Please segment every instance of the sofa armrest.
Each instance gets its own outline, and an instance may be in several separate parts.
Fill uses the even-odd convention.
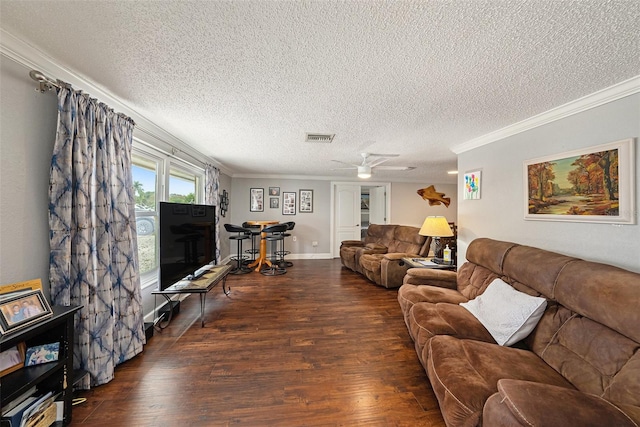
[[[364,247],[364,242],[363,242],[359,240],[345,240],[341,242],[341,248],[342,246],[347,247],[347,246],[354,247]]]
[[[419,256],[415,254],[401,253],[386,253],[384,256],[385,259],[390,260],[400,260],[403,258],[413,257],[417,257]]]
[[[385,253],[380,261],[381,267],[381,285],[388,288],[395,288],[400,287],[403,283],[403,279],[409,266],[406,263],[402,262],[402,258],[417,255],[404,253]]]
[[[383,254],[387,253],[388,249],[386,246],[376,243],[369,243],[364,246],[364,252],[362,253],[373,254]]]
[[[406,275],[403,280],[403,284],[422,285],[429,285],[452,289],[457,289],[457,273],[452,271],[438,269],[420,268],[409,268],[406,273]]]
[[[606,425],[625,426],[636,426],[635,422],[622,410],[608,401],[598,396],[585,393],[577,390],[527,381],[508,379],[501,379],[497,383],[498,392],[491,396],[484,405],[482,425],[491,426],[561,426],[565,425],[586,426],[602,426]]]

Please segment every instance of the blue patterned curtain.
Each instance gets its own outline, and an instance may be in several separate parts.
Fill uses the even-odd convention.
[[[220,174],[219,169],[211,165],[207,164],[205,167],[205,204],[216,206],[215,231],[215,237],[216,251],[215,258],[216,264],[219,264],[221,260],[220,253],[220,232],[219,225],[220,221],[219,196],[219,176]]]
[[[83,388],[106,383],[113,379],[115,366],[142,352],[145,341],[140,281],[138,268],[134,197],[131,169],[131,153],[134,122],[129,118],[116,113],[103,104],[62,83],[58,93],[58,117],[57,132],[51,164],[49,197],[50,257],[50,282],[52,303],[60,305],[83,305],[75,319],[74,367],[87,370],[91,378],[79,385]]]

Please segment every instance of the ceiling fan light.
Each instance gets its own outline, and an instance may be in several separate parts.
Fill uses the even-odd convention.
[[[357,176],[362,179],[367,179],[371,177],[371,167],[369,166],[358,166],[357,171],[358,169],[358,173]]]

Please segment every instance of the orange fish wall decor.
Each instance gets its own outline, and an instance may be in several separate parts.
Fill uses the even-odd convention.
[[[450,203],[450,197],[444,197],[446,193],[437,192],[433,184],[431,186],[421,189],[417,190],[417,194],[419,194],[423,199],[428,201],[430,206],[436,205],[443,204],[448,207]]]

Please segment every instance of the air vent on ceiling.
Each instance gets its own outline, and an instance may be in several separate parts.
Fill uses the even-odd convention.
[[[306,137],[305,142],[322,143],[332,143],[334,136],[335,138],[335,134],[322,134],[310,133],[306,133]]]

